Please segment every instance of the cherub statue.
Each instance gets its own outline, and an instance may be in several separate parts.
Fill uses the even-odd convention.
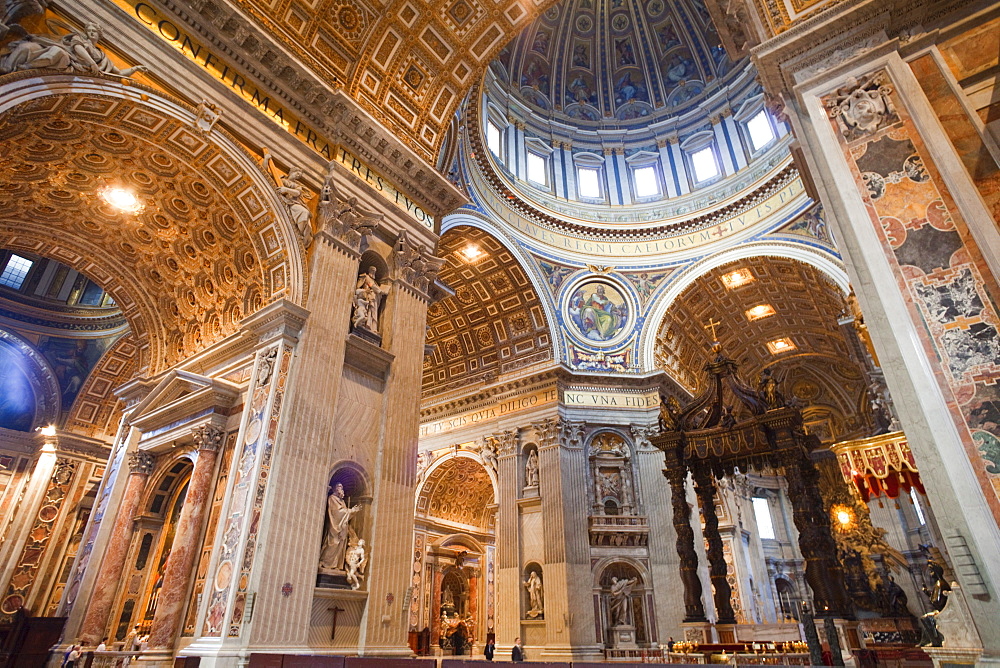
[[[286,176],[281,176],[274,166],[272,157],[268,150],[264,148],[263,168],[272,175],[276,184],[275,192],[282,198],[306,250],[311,246],[313,238],[312,223],[312,214],[304,202],[312,197],[301,182],[304,172],[298,167],[292,167]]]
[[[45,35],[28,34],[20,25],[9,26],[9,30],[22,38],[8,44],[8,52],[0,58],[0,74],[33,69],[50,69],[65,72],[77,72],[95,75],[103,74],[126,77],[130,77],[136,72],[149,71],[146,66],[140,64],[120,70],[96,44],[103,38],[103,28],[95,22],[88,22],[82,32],[57,19],[51,19],[45,23],[54,33]],[[60,37],[55,34],[55,29],[64,29],[68,33]]]
[[[361,581],[364,577],[364,571],[367,561],[367,556],[364,549],[365,543],[364,539],[359,539],[357,543],[348,549],[346,556],[347,573],[346,577],[353,590],[359,589],[361,585]]]

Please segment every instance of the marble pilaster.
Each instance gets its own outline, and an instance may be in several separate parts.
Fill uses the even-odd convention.
[[[86,644],[95,644],[105,636],[118,587],[121,578],[133,531],[133,522],[146,483],[154,465],[154,458],[148,453],[137,451],[130,454],[128,463],[130,471],[104,555],[101,559],[92,597],[79,632],[79,639]]]
[[[210,425],[205,425],[195,429],[194,436],[198,451],[166,567],[149,638],[149,646],[154,650],[171,648],[178,632],[188,598],[187,593],[192,580],[194,562],[199,552],[203,524],[210,505],[218,451],[224,434],[221,430]]]

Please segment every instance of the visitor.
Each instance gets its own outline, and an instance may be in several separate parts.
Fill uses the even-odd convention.
[[[675,642],[671,635],[668,639],[668,640],[667,644],[668,652],[672,652],[675,644]]]
[[[63,664],[67,668],[74,668],[81,656],[81,645],[73,645],[70,650],[66,655]]]
[[[96,648],[97,653],[98,652],[102,652],[106,651],[107,647],[106,648],[106,643],[108,639],[107,637],[103,637],[101,641]]]
[[[487,661],[492,661],[495,653],[495,647],[493,639],[489,639],[486,644],[484,648],[484,655]]]
[[[525,660],[524,650],[521,644],[521,639],[518,637],[516,637],[511,652],[511,662],[521,662]]]

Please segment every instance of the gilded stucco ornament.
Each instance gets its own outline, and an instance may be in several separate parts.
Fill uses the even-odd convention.
[[[94,75],[109,75],[129,77],[136,72],[145,72],[148,68],[142,64],[120,70],[96,44],[103,38],[103,28],[95,22],[88,22],[82,32],[59,20],[51,19],[46,22],[52,33],[48,34],[29,34],[19,25],[11,25],[8,29],[21,37],[9,44],[7,53],[0,58],[0,75],[22,70],[45,69]],[[60,28],[68,32],[61,36],[54,33]]]

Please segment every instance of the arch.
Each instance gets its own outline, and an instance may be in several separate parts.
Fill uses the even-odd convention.
[[[435,347],[424,359],[422,390],[425,396],[475,384],[488,384],[503,375],[533,364],[544,363],[553,358],[552,332],[538,291],[517,257],[495,236],[476,226],[452,226],[440,238],[437,254],[446,260],[438,277],[454,290],[454,295],[432,304],[428,309],[428,343]],[[468,255],[467,251],[475,245],[479,255]]]
[[[643,371],[656,370],[656,344],[659,331],[668,312],[674,301],[698,280],[712,271],[727,264],[743,259],[772,257],[798,261],[817,269],[839,288],[845,297],[850,291],[850,283],[843,264],[831,254],[800,244],[768,241],[744,244],[707,257],[686,267],[652,305],[640,336],[639,345]]]
[[[21,72],[7,76],[0,97],[0,120],[7,129],[0,148],[13,164],[7,202],[0,205],[0,245],[54,259],[92,278],[114,298],[128,321],[140,350],[140,368],[152,375],[237,331],[239,320],[280,296],[303,304],[307,290],[303,252],[283,202],[252,156],[220,128],[204,136],[193,129],[194,114],[183,103],[142,85],[58,74],[39,76]],[[102,189],[113,186],[131,188],[147,206],[144,211],[128,214],[113,210],[100,196]]]
[[[481,230],[489,234],[514,256],[520,266],[526,273],[539,299],[547,323],[549,323],[550,335],[554,342],[558,337],[558,319],[555,302],[551,295],[544,278],[535,268],[535,263],[531,255],[519,244],[508,236],[504,230],[485,217],[463,210],[448,216],[442,221],[441,236],[452,229],[463,225]],[[561,346],[552,345],[553,362],[561,362]]]
[[[433,520],[470,527],[481,533],[490,533],[494,530],[495,512],[498,496],[496,481],[480,458],[467,455],[463,456],[455,455],[441,458],[429,468],[424,481],[417,491],[415,514],[418,519]]]
[[[430,477],[434,470],[445,464],[452,458],[465,458],[473,460],[482,466],[489,478],[494,490],[494,503],[499,503],[499,485],[496,473],[493,469],[477,452],[463,449],[456,452],[452,451],[437,457],[427,467],[423,474],[423,480],[418,484],[416,496],[419,498],[427,484]]]
[[[4,419],[15,419],[15,412],[18,420],[30,420],[20,431],[30,431],[37,427],[56,423],[60,415],[61,407],[61,392],[56,374],[42,354],[35,349],[30,343],[13,332],[0,328],[0,363],[13,365],[22,375],[28,386],[19,388],[9,387],[0,388]],[[27,405],[22,402],[15,405],[18,389],[31,392],[31,415],[29,419],[26,411]],[[4,375],[4,379],[16,384],[17,377]]]

